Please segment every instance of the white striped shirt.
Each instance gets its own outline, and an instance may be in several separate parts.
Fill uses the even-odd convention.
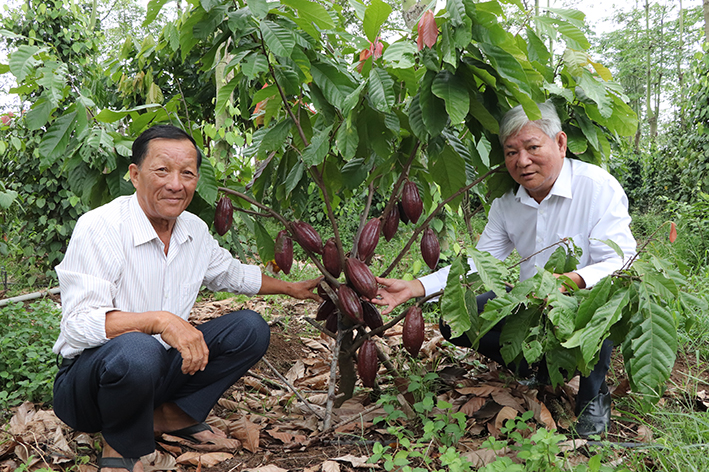
[[[74,230],[64,259],[56,268],[60,285],[63,311],[60,335],[52,350],[66,358],[73,358],[85,349],[99,346],[107,342],[105,329],[106,313],[115,310],[130,312],[167,311],[187,320],[202,284],[212,291],[228,291],[252,296],[260,290],[262,277],[259,267],[240,263],[212,237],[206,224],[195,215],[184,211],[177,219],[171,237],[168,254],[164,253],[164,245],[141,208],[135,194],[119,198],[80,217]]]

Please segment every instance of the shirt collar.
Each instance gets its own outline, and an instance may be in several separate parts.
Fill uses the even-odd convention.
[[[543,199],[546,200],[555,195],[564,198],[572,199],[572,170],[569,158],[564,157],[562,168],[549,194]],[[522,203],[531,206],[538,206],[538,204],[527,192],[525,188],[520,185],[515,195],[516,199]]]
[[[158,235],[138,202],[137,193],[134,193],[131,197],[130,203],[131,213],[134,221],[133,230],[133,242],[136,247],[142,244],[158,239]],[[174,228],[173,226],[172,240],[180,244],[192,239],[193,237],[189,230],[189,225],[186,224],[184,216],[180,215],[177,219]]]

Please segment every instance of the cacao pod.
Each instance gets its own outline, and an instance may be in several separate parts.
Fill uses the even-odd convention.
[[[358,324],[363,323],[362,308],[359,296],[357,294],[353,289],[343,284],[338,289],[338,296],[341,308],[346,315],[354,322]]]
[[[424,260],[431,270],[434,270],[438,262],[440,254],[440,245],[437,237],[434,231],[430,228],[425,228],[420,245],[421,253]]]
[[[323,255],[322,257],[323,265],[328,272],[335,278],[339,277],[342,271],[339,253],[334,238],[327,239],[327,241],[323,249]]]
[[[316,320],[320,321],[327,320],[332,313],[336,311],[336,305],[329,299],[325,299],[320,305],[316,314]]]
[[[292,222],[293,231],[296,241],[307,251],[319,254],[323,254],[323,244],[320,236],[312,226],[305,222],[299,221]]]
[[[228,232],[232,225],[233,219],[233,205],[231,199],[226,196],[222,196],[218,202],[216,207],[214,224],[216,232],[221,236],[222,236]]]
[[[277,265],[285,274],[289,274],[292,266],[293,258],[293,242],[286,230],[280,230],[275,241],[275,254],[274,258]]]
[[[374,341],[370,339],[366,339],[363,343],[358,352],[358,359],[357,370],[363,385],[370,388],[374,387],[376,377],[378,370],[378,360],[377,349]]]
[[[423,211],[423,203],[419,193],[418,188],[414,182],[407,180],[402,191],[402,205],[408,219],[414,224],[417,222]]]
[[[365,261],[369,260],[374,253],[380,238],[381,218],[372,218],[363,228],[360,234],[357,245],[357,255],[360,260]]]
[[[414,305],[407,310],[404,321],[402,337],[403,345],[412,357],[416,357],[424,341],[424,322],[421,308]]]
[[[400,217],[401,222],[405,223],[403,224],[407,224],[409,223],[409,219],[404,210],[404,208],[400,200],[397,203],[397,207]]]
[[[316,290],[317,294],[324,300],[331,300],[331,298],[326,290],[322,287],[321,283],[318,283]],[[332,286],[329,287],[332,289]],[[335,291],[335,289],[332,290]]]
[[[348,281],[359,294],[369,299],[375,298],[377,294],[377,284],[374,276],[369,268],[360,260],[353,258],[347,258],[345,261],[345,274]]]
[[[399,214],[398,205],[393,206],[385,222],[383,227],[383,231],[385,238],[387,242],[391,240],[396,233],[398,228],[400,218]]]
[[[325,326],[325,328],[331,332],[332,333],[336,333],[338,330],[338,311],[336,310],[328,316]]]
[[[367,301],[362,301],[363,319],[366,326],[371,330],[373,330],[383,326],[383,320],[379,311],[373,304]]]

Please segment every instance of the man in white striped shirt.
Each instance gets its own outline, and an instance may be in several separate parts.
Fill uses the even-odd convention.
[[[137,191],[133,195],[121,197],[80,217],[75,228],[64,259],[56,268],[61,288],[63,314],[60,334],[53,350],[64,358],[54,385],[54,410],[69,426],[84,432],[102,432],[105,444],[99,466],[106,469],[143,471],[139,458],[154,451],[154,435],[165,432],[197,442],[217,441],[238,447],[238,441],[225,439],[225,434],[202,423],[219,397],[265,354],[269,341],[269,327],[259,314],[249,310],[230,313],[195,328],[187,320],[200,287],[249,295],[284,294],[300,299],[320,300],[313,291],[318,279],[289,283],[262,274],[258,266],[242,264],[216,243],[203,220],[186,211],[197,187],[201,154],[192,137],[174,126],[154,126],[134,140],[130,178]]]

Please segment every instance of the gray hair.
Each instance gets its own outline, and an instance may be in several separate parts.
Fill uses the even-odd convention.
[[[500,145],[504,146],[506,140],[511,136],[519,132],[527,123],[532,123],[551,138],[556,140],[556,137],[562,130],[560,119],[553,104],[549,101],[537,104],[542,115],[541,119],[532,121],[527,116],[522,106],[518,105],[507,112],[500,123],[499,132]]]

